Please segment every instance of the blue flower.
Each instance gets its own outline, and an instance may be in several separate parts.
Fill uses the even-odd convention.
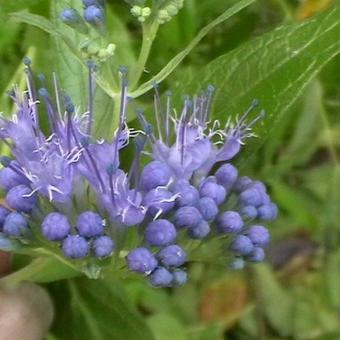
[[[246,139],[254,135],[251,128],[263,116],[263,112],[249,122],[248,115],[256,108],[256,101],[234,124],[229,121],[223,129],[219,121],[213,121],[210,112],[214,89],[210,86],[206,91],[191,99],[186,96],[182,109],[177,116],[172,114],[171,95],[166,93],[166,109],[162,110],[157,85],[155,89],[155,105],[156,127],[150,125],[142,111],[137,111],[142,130],[133,129],[127,125],[128,87],[126,70],[122,67],[119,74],[122,85],[117,129],[106,141],[93,134],[94,92],[96,68],[92,61],[88,63],[88,108],[81,114],[67,94],[58,87],[57,77],[53,78],[54,96],[48,93],[45,77],[39,77],[43,86],[37,90],[29,59],[25,59],[28,90],[22,96],[16,88],[10,94],[16,105],[16,111],[10,119],[0,118],[0,139],[10,148],[13,158],[1,156],[0,185],[6,193],[6,203],[14,212],[0,206],[0,230],[8,237],[22,238],[27,245],[45,246],[48,241],[54,242],[53,249],[60,249],[63,256],[76,264],[80,259],[79,268],[86,268],[95,263],[99,266],[119,265],[124,257],[127,264],[121,268],[145,276],[152,285],[158,287],[180,286],[187,281],[186,267],[190,266],[191,250],[195,245],[198,253],[205,241],[215,240],[231,259],[231,268],[241,268],[248,262],[261,262],[265,257],[264,248],[270,240],[269,231],[261,222],[275,220],[279,209],[272,201],[263,183],[241,175],[231,160],[238,154]],[[102,1],[84,1],[86,19],[97,26],[102,20],[104,12]],[[134,144],[135,154],[128,170],[122,168],[121,150]],[[49,130],[42,129],[39,120],[43,110],[47,115]],[[65,20],[72,19],[72,12],[64,12]],[[114,255],[113,260],[107,258]]]

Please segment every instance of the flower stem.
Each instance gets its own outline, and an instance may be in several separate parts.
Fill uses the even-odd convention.
[[[150,53],[154,39],[155,39],[159,26],[157,19],[149,23],[145,23],[142,25],[143,31],[143,37],[142,44],[138,60],[135,68],[133,71],[133,77],[131,83],[131,89],[134,89],[138,83],[142,75]]]

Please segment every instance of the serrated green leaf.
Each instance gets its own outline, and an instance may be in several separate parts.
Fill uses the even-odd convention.
[[[64,340],[77,340],[81,339],[102,340],[119,340],[123,339],[132,340],[153,340],[154,338],[143,319],[137,312],[129,300],[124,291],[124,287],[118,281],[113,279],[107,280],[91,280],[83,279],[76,279],[63,283],[57,283],[52,285],[50,290],[55,299],[56,307],[56,318],[52,332],[57,337]]]
[[[301,23],[287,25],[263,35],[258,38],[246,43],[229,53],[218,58],[194,74],[192,78],[178,81],[179,86],[178,93],[194,93],[212,83],[217,88],[214,103],[214,117],[224,123],[230,115],[235,115],[245,110],[255,97],[260,100],[261,105],[268,114],[261,124],[257,124],[255,132],[262,138],[252,141],[253,148],[247,147],[248,155],[263,142],[265,136],[272,132],[290,107],[301,94],[307,85],[326,63],[340,52],[340,23],[339,19],[340,13],[340,8],[336,7]],[[243,154],[241,164],[247,163],[247,157]]]
[[[136,90],[131,92],[130,96],[135,98],[140,96],[145,93],[152,88],[154,83],[159,83],[164,80],[167,76],[171,74],[174,70],[192,50],[212,29],[218,25],[231,17],[236,14],[243,9],[255,2],[255,0],[242,0],[227,10],[217,18],[203,28],[184,50],[175,56],[159,73],[150,80],[143,84]]]

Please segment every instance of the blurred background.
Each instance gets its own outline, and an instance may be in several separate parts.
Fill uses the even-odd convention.
[[[267,134],[261,144],[242,165],[241,172],[264,181],[268,186],[273,199],[280,207],[280,217],[271,226],[272,240],[266,263],[248,267],[242,271],[230,271],[218,261],[190,264],[190,280],[186,286],[173,290],[152,289],[142,281],[123,281],[125,289],[132,304],[138,309],[157,339],[162,340],[207,339],[301,339],[340,340],[340,103],[340,57],[335,57],[316,75],[271,133]],[[201,68],[212,60],[277,27],[303,21],[338,4],[334,0],[259,0],[255,4],[213,29],[165,82],[166,87],[171,87],[187,75],[199,76]],[[49,17],[50,0],[22,0],[10,1],[0,0],[0,19],[7,23],[0,25],[0,76],[1,112],[11,112],[12,108],[5,92],[16,82],[22,83],[21,64],[22,58],[27,54],[33,57],[35,68],[49,75],[53,70],[56,50],[49,48],[49,36],[37,28],[7,20],[10,12],[25,10]],[[156,39],[147,70],[148,74],[155,74],[179,51],[186,47],[199,30],[237,0],[185,0],[184,9],[169,23],[162,26]],[[141,37],[138,24],[131,15],[125,1],[107,1],[110,9],[127,28],[132,59],[136,57]],[[65,305],[56,299],[57,317],[52,330],[61,339],[77,339],[65,329]],[[72,300],[72,293],[66,292],[63,282],[46,285],[53,297],[65,296]],[[141,99],[147,105],[150,99],[146,96]]]

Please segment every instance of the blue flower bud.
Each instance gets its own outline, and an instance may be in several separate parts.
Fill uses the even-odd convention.
[[[12,188],[21,184],[27,184],[29,183],[27,179],[23,176],[20,175],[14,171],[10,168],[7,167],[0,170],[0,187],[2,187],[5,191],[9,191]]]
[[[264,248],[256,247],[255,247],[251,253],[247,256],[247,260],[251,262],[261,262],[263,261],[265,257],[265,253],[263,249]]]
[[[71,227],[67,219],[67,217],[61,214],[56,212],[53,212],[47,215],[42,223],[42,233],[45,237],[47,239],[51,241],[57,241],[62,240],[69,234]]]
[[[65,256],[68,257],[76,259],[86,257],[89,251],[89,246],[87,241],[84,237],[77,235],[68,235],[64,240],[62,244],[62,250]]]
[[[92,246],[95,256],[101,258],[106,257],[110,255],[114,249],[115,246],[114,241],[108,236],[104,235],[96,238],[93,243]]]
[[[268,204],[266,204],[261,206],[257,209],[258,213],[258,218],[263,219],[261,220],[266,220],[270,221],[276,219],[278,210],[276,204],[272,203]]]
[[[174,218],[174,223],[177,228],[194,227],[201,221],[202,217],[200,213],[197,208],[189,206],[179,208],[175,213]]]
[[[236,270],[240,270],[244,268],[245,266],[245,262],[243,258],[239,257],[237,258],[235,258],[230,265],[230,268]]]
[[[258,246],[264,246],[268,244],[270,239],[270,235],[267,228],[264,227],[259,225],[254,225],[248,228],[247,235],[252,242],[254,244]]]
[[[203,197],[209,197],[213,199],[218,205],[224,202],[224,201],[226,197],[226,191],[224,187],[208,179],[205,181],[200,185],[200,196]]]
[[[203,218],[208,221],[214,219],[218,213],[218,208],[215,202],[212,198],[208,197],[204,197],[200,199],[198,203],[198,209],[200,212]]]
[[[85,7],[88,7],[93,5],[97,5],[104,6],[104,0],[82,0],[83,3]]]
[[[60,14],[60,19],[65,23],[69,25],[73,26],[79,22],[80,17],[78,13],[75,9],[71,8],[65,8],[67,9],[63,9]]]
[[[13,209],[17,211],[26,213],[30,213],[32,210],[37,204],[37,198],[35,194],[31,195],[32,191],[30,188],[24,185],[19,185],[15,187],[14,187],[8,192],[6,196],[6,200],[9,206]]]
[[[153,255],[148,249],[144,248],[137,248],[131,251],[130,251],[126,258],[129,269],[130,269],[135,272],[143,274],[149,274],[156,268],[157,264],[158,264],[156,259]]]
[[[180,246],[176,245],[169,245],[161,250],[158,254],[158,257],[163,265],[171,267],[178,267],[182,265],[186,262],[187,258],[187,254],[186,253]]]
[[[237,235],[233,241],[231,245],[231,249],[235,252],[241,255],[246,255],[250,253],[251,253],[254,248],[254,246],[250,238],[244,235]]]
[[[163,246],[167,245],[171,243],[175,240],[177,233],[175,228],[173,224],[168,221],[164,219],[160,219],[152,222],[147,226],[145,233],[145,237],[147,242],[152,246]]]
[[[240,193],[239,199],[241,204],[246,205],[252,205],[256,207],[261,206],[259,205],[263,204],[264,198],[264,193],[260,192],[257,188],[253,188],[251,187]]]
[[[217,223],[219,231],[223,233],[239,233],[242,229],[244,225],[244,223],[241,217],[238,212],[232,211],[226,211],[219,216],[217,220]]]
[[[228,163],[223,165],[217,170],[215,174],[218,184],[222,185],[228,191],[230,190],[236,181],[238,176],[238,171],[236,167],[235,167],[231,164]]]
[[[88,22],[92,24],[97,25],[103,22],[104,18],[104,12],[102,8],[98,6],[94,5],[92,5],[87,7],[86,7],[84,11],[84,19]]]
[[[236,180],[234,187],[234,190],[239,193],[245,190],[251,185],[253,181],[249,177],[245,176],[243,176]]]
[[[10,212],[9,210],[2,206],[0,206],[0,232],[2,229],[3,225],[6,218]]]
[[[187,281],[188,276],[186,271],[185,271],[181,269],[177,269],[172,272],[173,277],[173,281],[172,282],[173,286],[180,286],[184,285]]]
[[[20,214],[16,212],[11,212],[13,213],[8,214],[4,222],[3,228],[3,232],[8,235],[11,236],[23,236],[27,235],[28,229],[28,224],[26,218]]]
[[[132,205],[125,209],[124,214],[123,216],[120,216],[121,220],[122,223],[127,226],[133,226],[139,224],[144,220],[145,214],[143,210],[140,208]]]
[[[209,233],[210,232],[210,228],[209,224],[205,220],[201,220],[195,227],[190,227],[188,230],[188,236],[194,239],[202,239],[206,237]]]
[[[141,188],[146,191],[153,189],[159,186],[165,186],[168,184],[172,174],[170,168],[165,163],[158,161],[153,161],[145,166],[141,174]]]
[[[94,212],[90,211],[87,211],[82,213],[78,216],[76,226],[80,236],[89,237],[98,236],[102,234],[104,230],[103,221],[100,215]]]
[[[165,213],[169,211],[173,208],[175,203],[174,204],[175,199],[173,194],[169,191],[163,188],[155,188],[157,189],[153,189],[147,193],[145,197],[144,198],[143,205],[149,209],[147,211],[149,215],[154,216],[160,212]]]
[[[181,179],[181,180],[176,181],[171,187],[172,192],[175,193],[179,194],[179,196],[176,200],[176,205],[180,207],[185,206],[191,206],[196,205],[199,199],[199,194],[196,188],[193,186],[186,180]]]
[[[155,287],[168,287],[172,285],[173,277],[173,276],[167,269],[163,267],[159,267],[153,271],[149,278],[151,285]]]
[[[257,217],[258,211],[255,206],[249,205],[248,205],[241,208],[241,214],[246,217],[249,218],[253,219]]]

